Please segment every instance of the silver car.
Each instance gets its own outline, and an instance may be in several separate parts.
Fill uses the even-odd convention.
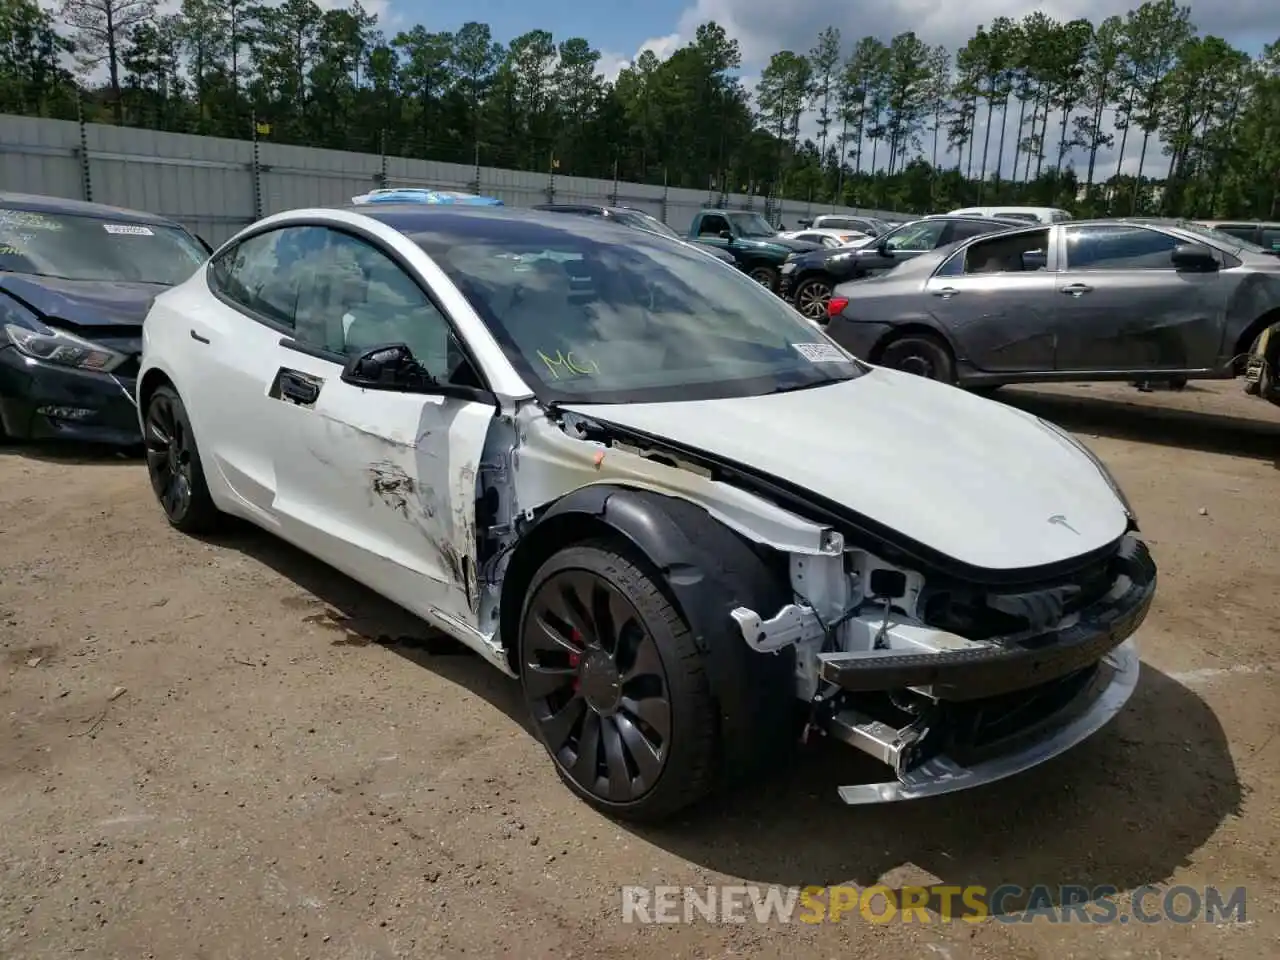
[[[1255,244],[1189,222],[1096,220],[1018,228],[965,241],[922,255],[886,275],[836,287],[828,309],[830,335],[854,354],[875,363],[964,386],[1053,381],[1229,378],[1240,374],[1251,344],[1261,331],[1280,318],[1280,259]]]

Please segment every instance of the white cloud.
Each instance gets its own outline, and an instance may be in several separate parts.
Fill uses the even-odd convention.
[[[775,0],[696,0],[679,17],[677,35],[685,43],[699,24],[711,19],[722,25],[742,46],[746,66],[764,66],[771,54],[783,48],[804,52],[812,47],[820,30],[829,25],[840,28],[846,47],[868,32],[884,40],[910,29],[928,43],[944,43],[953,49],[968,40],[978,25],[1004,15],[1018,20],[1030,11],[1025,0],[970,0],[964,4],[951,0],[848,0],[836,5],[827,0],[790,0],[782,17]],[[1252,47],[1280,36],[1280,4],[1273,0],[1238,0],[1224,6],[1210,0],[1183,0],[1202,29]],[[1137,5],[1137,0],[1044,0],[1035,9],[1062,21],[1082,16],[1096,23],[1113,14],[1122,15]]]
[[[665,59],[691,39],[694,31],[690,30],[687,36],[681,31],[662,36],[647,39],[638,46],[634,54],[629,57],[620,54],[608,53],[602,54],[600,68],[606,79],[611,81],[616,79],[621,70],[631,66],[645,50],[651,50],[660,59]]]

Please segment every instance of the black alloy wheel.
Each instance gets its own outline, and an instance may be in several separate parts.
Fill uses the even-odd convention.
[[[648,574],[604,542],[569,546],[547,561],[533,579],[521,623],[520,674],[524,695],[538,733],[564,781],[579,795],[602,811],[634,819],[655,819],[694,802],[710,789],[716,721],[698,653],[686,626]]]
[[[832,284],[822,279],[811,279],[803,282],[795,293],[795,303],[798,310],[805,316],[810,319],[821,322],[827,319],[828,306],[833,290]]]
[[[534,718],[558,762],[580,786],[612,803],[628,803],[652,789],[663,772],[671,730],[670,691],[657,646],[632,604],[611,584],[590,571],[578,570],[560,572],[544,583],[530,603],[531,630],[525,642],[526,691],[538,707]]]
[[[170,523],[185,532],[198,532],[212,529],[219,514],[209,494],[189,418],[178,394],[169,387],[159,387],[151,397],[147,407],[144,433],[145,455],[152,487]]]
[[[879,363],[883,366],[890,367],[907,373],[950,384],[955,384],[954,364],[948,346],[935,337],[927,334],[908,334],[887,344],[881,352]]]

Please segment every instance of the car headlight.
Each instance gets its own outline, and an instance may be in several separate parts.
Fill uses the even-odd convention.
[[[1091,461],[1104,478],[1119,501],[1135,527],[1139,526],[1137,514],[1118,482],[1105,464],[1091,449],[1072,434],[1058,425],[1042,418],[1037,418],[1041,424],[1050,429],[1066,442],[1073,446]]]
[[[789,260],[781,264],[780,272],[783,274],[788,274],[794,272],[796,265],[793,261]]]
[[[117,368],[128,359],[126,355],[58,329],[48,328],[39,331],[14,324],[6,324],[3,329],[11,343],[24,355],[45,362],[98,372],[109,372]]]

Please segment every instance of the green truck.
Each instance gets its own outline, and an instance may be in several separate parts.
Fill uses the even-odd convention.
[[[704,209],[695,214],[689,230],[688,239],[693,242],[722,249],[732,255],[740,268],[753,279],[776,293],[779,288],[780,268],[790,255],[824,249],[820,244],[780,237],[776,229],[759,213],[750,211],[737,211],[718,209]]]

